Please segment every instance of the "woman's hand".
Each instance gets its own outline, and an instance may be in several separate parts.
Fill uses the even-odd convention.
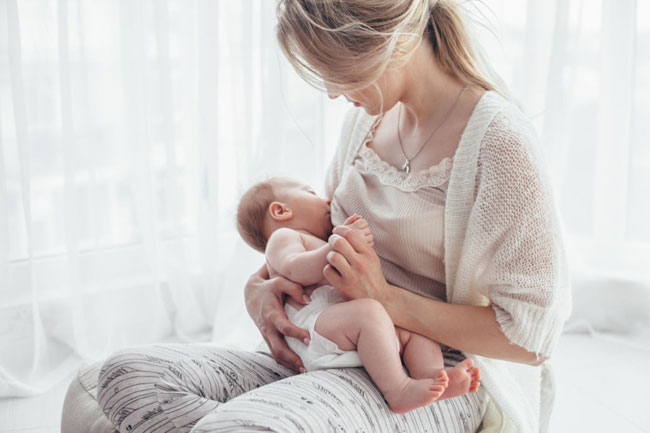
[[[335,288],[345,297],[349,299],[366,298],[372,298],[381,302],[385,299],[389,299],[392,293],[392,287],[385,280],[378,257],[373,249],[367,242],[365,237],[356,230],[346,226],[337,226],[328,241],[334,251],[330,252],[327,257],[329,263],[324,269],[323,273],[331,285]]]
[[[296,326],[288,320],[283,307],[283,295],[287,294],[300,304],[307,304],[310,300],[304,293],[302,286],[281,277],[269,278],[268,269],[264,266],[250,277],[245,288],[245,298],[247,311],[256,324],[270,349],[273,359],[278,363],[296,372],[304,372],[304,367],[300,358],[288,346],[282,335],[296,338],[308,344],[309,340],[309,332]]]

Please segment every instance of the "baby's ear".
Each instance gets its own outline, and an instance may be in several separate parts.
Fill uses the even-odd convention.
[[[293,217],[292,211],[285,204],[280,202],[274,201],[269,206],[269,212],[273,220],[278,221],[287,221]]]

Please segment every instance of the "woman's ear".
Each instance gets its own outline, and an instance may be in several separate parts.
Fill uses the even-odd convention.
[[[293,214],[290,208],[288,208],[285,204],[280,202],[274,201],[269,206],[269,211],[271,218],[275,221],[286,221],[292,218]]]

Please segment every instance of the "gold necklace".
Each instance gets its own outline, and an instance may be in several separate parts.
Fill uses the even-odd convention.
[[[466,85],[461,91],[456,99],[454,103],[448,111],[445,116],[441,123],[435,128],[433,130],[428,137],[419,147],[415,153],[410,158],[407,156],[403,146],[399,127],[401,120],[402,104],[400,104],[398,115],[397,132],[400,148],[405,158],[405,161],[401,169],[408,174],[410,171],[410,163],[419,153],[423,148],[425,144],[429,141],[438,129],[446,122],[462,96],[468,87]]]

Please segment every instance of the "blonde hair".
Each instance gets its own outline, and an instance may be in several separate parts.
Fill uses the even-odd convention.
[[[398,68],[406,63],[417,47],[426,31],[434,50],[436,58],[441,66],[466,84],[478,86],[492,91],[495,87],[481,70],[461,14],[460,6],[453,0],[280,0],[277,9],[278,22],[277,35],[280,47],[289,61],[303,78],[315,87],[340,94],[346,91],[355,91],[374,85],[386,68]]]
[[[264,222],[269,205],[277,199],[272,185],[273,179],[259,182],[251,187],[242,195],[237,209],[236,220],[237,229],[240,235],[246,243],[258,251],[264,253],[266,246],[268,240],[264,234]]]

